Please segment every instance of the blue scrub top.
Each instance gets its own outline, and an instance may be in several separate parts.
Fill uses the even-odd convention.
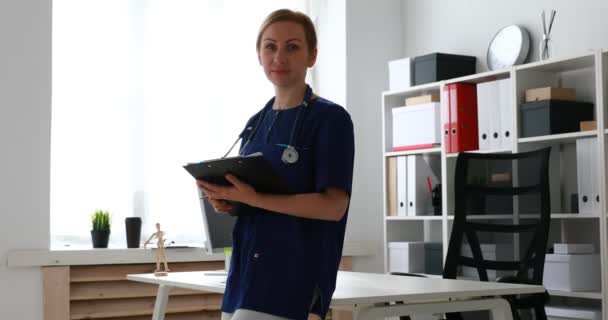
[[[307,319],[309,312],[315,313],[325,319],[335,287],[337,270],[341,259],[348,209],[341,220],[336,222],[301,218],[247,206],[247,214],[238,217],[233,232],[233,247],[231,263],[221,311],[231,313],[241,308],[253,310],[291,319]],[[252,139],[242,150],[243,155],[261,151],[278,174],[284,178],[293,193],[316,193],[328,188],[338,188],[351,194],[354,156],[354,136],[351,118],[344,108],[328,100],[318,97],[311,100],[307,107],[303,105],[281,111],[272,109],[274,99],[270,100],[263,110],[249,120],[242,135],[245,142],[254,131]],[[299,153],[299,161],[294,164],[286,164],[281,161],[281,156],[290,139],[296,117],[298,118],[292,144]],[[257,130],[246,130],[256,125],[261,116]],[[311,96],[311,90],[308,86],[306,98]]]

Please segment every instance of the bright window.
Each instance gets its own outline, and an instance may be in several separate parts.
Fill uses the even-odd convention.
[[[113,218],[110,247],[126,248],[124,218],[137,215],[143,219],[142,238],[154,231],[154,223],[160,222],[169,242],[202,244],[204,238],[201,215],[195,182],[182,167],[186,163],[221,157],[233,143],[248,118],[260,108],[274,93],[257,61],[255,41],[259,26],[265,16],[274,9],[286,7],[306,12],[307,0],[246,1],[160,0],[54,0],[53,5],[51,192],[51,242],[53,247],[72,246],[91,246],[89,216],[96,209],[109,210]]]

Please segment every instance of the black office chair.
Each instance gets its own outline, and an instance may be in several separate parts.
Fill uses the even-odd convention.
[[[495,281],[504,282],[541,285],[542,281],[550,219],[549,164],[550,147],[535,151],[512,154],[494,154],[460,153],[457,159],[455,174],[455,206],[453,226],[442,278],[456,279],[465,267],[470,276],[472,271],[482,281],[489,281],[488,271],[499,278]],[[548,299],[548,293],[542,294],[521,295],[504,297],[511,305],[514,320],[520,319],[520,310],[526,309],[533,310],[537,320],[546,320],[544,306]],[[514,208],[519,209],[519,214],[526,218],[514,225],[512,218],[484,220],[478,215],[493,214],[513,215]],[[500,244],[496,248],[496,257],[484,256],[481,243]],[[511,257],[500,257],[499,247],[512,245],[517,250],[507,249],[507,254],[512,253]],[[463,319],[459,313],[445,315],[449,319]]]

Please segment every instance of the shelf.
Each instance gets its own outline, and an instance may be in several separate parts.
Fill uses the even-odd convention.
[[[600,217],[598,215],[571,213],[552,213],[551,216],[552,219],[596,219]],[[509,214],[504,214],[502,215],[472,215],[468,216],[468,220],[500,220],[511,219],[515,217],[515,215]],[[518,216],[521,219],[534,219],[540,216],[537,214],[522,214]],[[448,215],[448,220],[453,220],[455,216],[451,215]]]
[[[386,158],[391,157],[408,155],[427,154],[437,154],[441,153],[441,147],[434,147],[436,148],[419,149],[415,150],[411,150],[392,152],[386,152],[385,155]]]
[[[491,154],[508,153],[510,153],[513,151],[510,149],[488,149],[486,150],[478,150],[466,151],[468,153]],[[449,158],[455,158],[460,154],[458,153],[446,153],[446,157]]]
[[[588,214],[568,213],[563,213],[559,214],[554,212],[551,216],[552,219],[595,219],[599,218],[599,215],[593,214]]]
[[[497,70],[480,73],[476,73],[476,74],[445,80],[445,84],[458,83],[480,83],[510,78],[510,69],[503,69],[501,70]]]
[[[390,91],[385,91],[381,94],[385,97],[388,96],[409,96],[421,93],[430,92],[439,92],[440,88],[441,82],[435,82],[431,83],[415,86],[402,90]]]
[[[599,218],[599,215],[589,214],[569,213],[552,213],[551,216],[552,219],[595,219]],[[520,217],[524,219],[529,218],[534,215],[530,215],[522,214]]]
[[[587,68],[592,68],[595,64],[595,53],[589,53],[583,55],[571,57],[563,58],[565,57],[549,59],[544,61],[536,62],[518,66],[514,67],[517,71],[524,70],[546,72],[560,72],[576,70]]]
[[[469,220],[498,220],[513,219],[514,215],[510,214],[505,214],[501,215],[471,215],[467,216],[468,221]],[[452,220],[454,219],[454,215],[448,215],[448,220]]]
[[[441,220],[442,216],[427,215],[425,216],[386,216],[386,220],[389,221],[404,221],[411,220],[409,221],[415,220],[413,221],[432,220]]]
[[[552,219],[595,219],[599,218],[599,215],[588,214],[568,213],[552,213],[551,216]],[[519,219],[535,219],[539,217],[539,215],[537,214],[521,214]]]
[[[480,83],[510,78],[510,69],[504,69],[502,70],[497,70],[479,73],[443,81],[439,81],[411,87],[403,90],[384,91],[382,96],[403,96],[435,91],[439,91],[442,82],[447,84],[454,83]]]
[[[553,143],[554,142],[563,142],[561,143],[573,142],[579,139],[589,137],[597,136],[597,130],[589,130],[591,131],[576,132],[550,135],[531,137],[517,139],[519,143],[530,143],[549,142]]]
[[[556,290],[548,290],[549,294],[555,296],[565,297],[582,298],[589,299],[602,300],[602,293],[600,292],[575,292]]]

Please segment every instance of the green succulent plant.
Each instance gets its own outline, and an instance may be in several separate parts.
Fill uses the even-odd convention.
[[[109,232],[110,231],[111,221],[110,215],[108,211],[101,210],[97,210],[91,215],[92,231],[105,231]]]

